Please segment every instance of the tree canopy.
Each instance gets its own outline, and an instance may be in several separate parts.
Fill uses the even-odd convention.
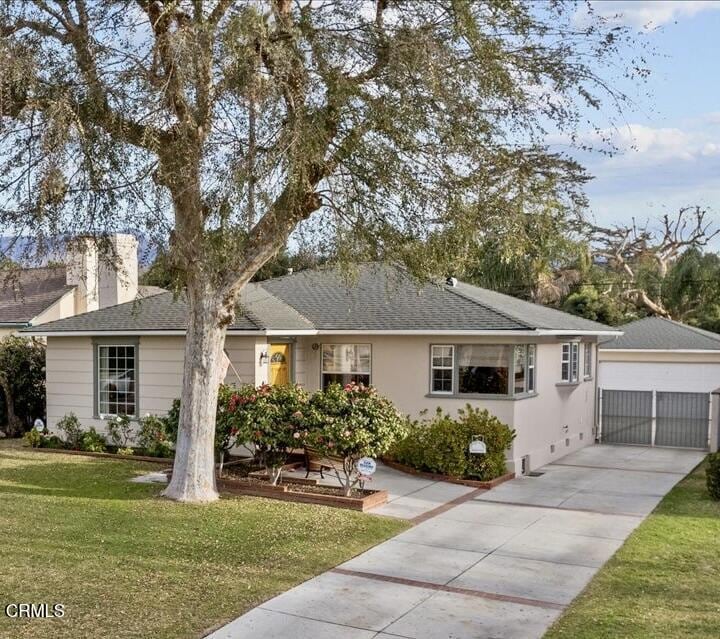
[[[170,237],[169,262],[184,284],[189,310],[183,397],[175,470],[167,496],[198,501],[216,498],[212,473],[212,435],[225,327],[233,321],[240,289],[286,244],[292,231],[304,221],[332,241],[339,262],[381,258],[404,261],[415,275],[445,272],[461,261],[492,221],[524,215],[551,198],[569,210],[582,201],[579,187],[587,176],[574,161],[549,151],[544,139],[550,130],[572,139],[591,113],[600,114],[605,125],[623,99],[611,74],[644,76],[645,64],[627,59],[630,31],[597,18],[581,24],[574,18],[577,4],[556,0],[540,3],[502,0],[370,1],[145,0],[112,2],[84,0],[22,0],[0,5],[0,224],[12,234],[33,233],[38,251],[57,234],[98,235],[117,228],[139,228],[162,240]]]

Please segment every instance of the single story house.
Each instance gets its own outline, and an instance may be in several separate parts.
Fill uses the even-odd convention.
[[[720,335],[675,321],[658,317],[648,317],[622,326],[623,335],[600,343],[598,382],[601,396],[599,410],[600,439],[605,442],[718,450],[718,412],[720,408],[720,396],[714,393],[720,386]]]
[[[312,391],[332,382],[357,381],[373,385],[408,415],[439,407],[454,414],[467,403],[487,409],[518,433],[508,460],[512,469],[526,472],[595,441],[596,345],[599,338],[620,334],[610,327],[451,279],[437,284],[419,284],[398,268],[376,264],[361,265],[353,282],[331,269],[308,270],[247,286],[243,293],[237,318],[227,331],[226,351],[230,360],[226,383],[297,383]],[[84,425],[104,429],[102,416],[123,413],[135,416],[164,413],[181,392],[187,311],[185,303],[167,292],[136,303],[126,303],[27,329],[26,334],[47,337],[47,413],[50,430],[66,413],[73,411]]]
[[[153,295],[163,291],[157,287],[138,286],[138,242],[134,236],[126,234],[117,234],[109,238],[117,257],[112,263],[101,256],[97,246],[90,238],[77,238],[72,244],[65,257],[67,263],[57,266],[21,269],[0,281],[0,338],[16,333],[21,329],[76,315],[82,313]]]

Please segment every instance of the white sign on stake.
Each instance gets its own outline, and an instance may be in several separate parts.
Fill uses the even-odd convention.
[[[487,447],[481,436],[476,435],[470,443],[469,448],[469,454],[487,454]]]
[[[368,476],[374,474],[377,468],[377,462],[372,458],[368,457],[364,457],[359,459],[357,463],[357,469],[360,474],[364,476]]]

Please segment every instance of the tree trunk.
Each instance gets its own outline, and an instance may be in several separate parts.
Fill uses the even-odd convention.
[[[212,290],[206,285],[188,283],[187,293],[189,308],[188,327],[186,337],[184,373],[178,434],[172,478],[163,495],[176,501],[201,503],[218,500],[214,464],[214,442],[218,393],[221,375],[226,328],[223,320],[223,307]]]
[[[7,379],[4,374],[0,374],[0,387],[2,390],[5,397],[7,420],[7,431],[6,433],[10,438],[20,433],[22,429],[22,422],[17,416],[14,409],[14,399],[12,393],[12,389]]]

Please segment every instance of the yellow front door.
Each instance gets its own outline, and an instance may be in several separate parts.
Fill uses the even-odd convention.
[[[290,383],[290,351],[291,345],[287,343],[283,344],[270,344],[270,372],[269,377],[271,385],[284,385]]]

